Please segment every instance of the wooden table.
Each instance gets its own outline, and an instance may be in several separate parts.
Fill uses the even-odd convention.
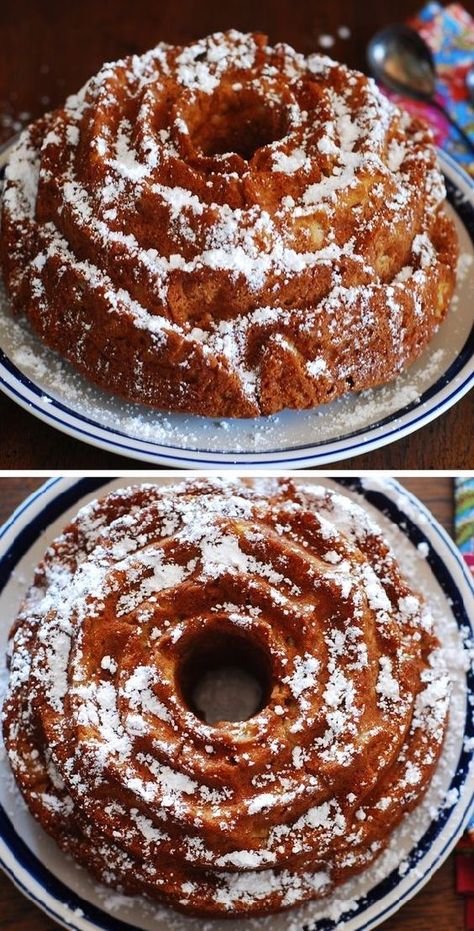
[[[318,37],[325,34],[337,38],[329,53],[354,67],[365,69],[365,44],[377,28],[405,17],[417,6],[415,0],[385,0],[381,2],[345,0],[225,0],[158,0],[82,0],[76,3],[65,0],[50,0],[39,3],[34,0],[11,0],[2,4],[0,22],[0,140],[12,134],[12,122],[20,117],[24,123],[62,102],[67,94],[77,90],[103,62],[131,53],[140,53],[160,40],[182,43],[213,31],[230,27],[267,32],[271,41],[285,40],[304,53],[319,49]],[[46,426],[3,396],[0,400],[0,469],[133,468],[133,461],[85,445]],[[469,468],[474,460],[474,437],[465,426],[474,421],[474,392],[431,425],[383,449],[340,463],[340,467],[362,469]],[[337,29],[343,25],[352,31],[349,39],[338,38]],[[465,0],[464,5],[474,13],[474,0]]]
[[[454,892],[454,858],[451,856],[424,889],[394,917],[383,924],[384,931],[463,931],[463,902]],[[51,931],[58,926],[45,917],[16,890],[9,880],[0,873],[0,931]],[[401,478],[402,483],[428,506],[448,531],[452,532],[452,480],[448,478],[418,478]],[[6,519],[17,504],[42,481],[37,478],[0,479],[0,522]]]

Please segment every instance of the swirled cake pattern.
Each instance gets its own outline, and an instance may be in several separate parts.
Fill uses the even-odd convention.
[[[419,803],[432,778],[443,742],[449,703],[449,683],[427,605],[402,579],[393,554],[376,525],[356,502],[326,488],[279,481],[197,481],[165,486],[146,485],[117,491],[85,507],[46,552],[11,632],[9,689],[3,709],[4,735],[11,767],[31,812],[62,848],[106,884],[127,893],[142,893],[197,915],[243,915],[273,912],[329,893],[352,874],[366,869],[384,848],[400,819]],[[269,686],[262,707],[249,720],[206,723],[189,706],[184,678],[189,659],[227,644],[244,656],[256,650],[265,660]]]
[[[429,129],[393,106],[365,76],[316,53],[305,58],[286,45],[267,46],[265,37],[231,30],[183,47],[159,45],[146,54],[107,64],[64,107],[42,117],[24,132],[7,169],[3,206],[1,250],[5,281],[16,311],[25,313],[40,337],[96,384],[127,399],[161,409],[216,416],[253,417],[287,408],[308,408],[390,380],[418,357],[446,314],[455,283],[457,237],[444,208],[445,190]]]

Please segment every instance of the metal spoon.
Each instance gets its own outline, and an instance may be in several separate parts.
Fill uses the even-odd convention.
[[[443,106],[435,97],[435,89],[436,72],[433,57],[430,49],[419,34],[405,25],[395,25],[383,29],[374,36],[367,47],[367,58],[370,70],[375,77],[389,88],[397,92],[425,102],[439,110],[456,130],[470,151],[474,154],[474,143]]]

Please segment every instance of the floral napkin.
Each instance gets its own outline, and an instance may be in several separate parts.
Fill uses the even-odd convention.
[[[474,478],[455,478],[455,536],[456,542],[467,564],[474,576]]]
[[[455,540],[470,570],[474,574],[474,478],[454,478],[454,497],[455,509],[454,518]],[[465,903],[465,925],[466,931],[474,931],[474,817],[468,825],[468,830],[458,845],[458,853],[456,859],[456,885],[458,893],[466,896]]]
[[[443,8],[439,2],[429,2],[422,10],[408,21],[408,25],[418,31],[432,50],[437,72],[437,98],[470,137],[474,138],[474,107],[469,101],[465,80],[467,72],[474,64],[474,20],[460,4],[452,3]],[[445,149],[474,178],[474,160],[454,128],[438,110],[426,104],[386,91],[387,95],[411,113],[420,117],[429,123],[434,133],[437,144]]]

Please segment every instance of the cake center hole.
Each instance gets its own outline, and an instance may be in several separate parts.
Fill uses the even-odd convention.
[[[193,146],[207,157],[227,153],[234,153],[249,161],[256,151],[266,145],[282,138],[287,132],[288,128],[285,108],[272,107],[254,91],[248,90],[240,92],[228,90],[220,93],[218,102],[212,97],[212,106],[206,107],[205,112],[201,112],[199,121],[190,130]]]
[[[248,638],[224,632],[213,630],[203,634],[192,643],[184,655],[178,672],[179,684],[183,699],[194,714],[208,724],[242,721],[249,719],[259,712],[268,702],[271,690],[271,666],[269,657],[262,647]]]

